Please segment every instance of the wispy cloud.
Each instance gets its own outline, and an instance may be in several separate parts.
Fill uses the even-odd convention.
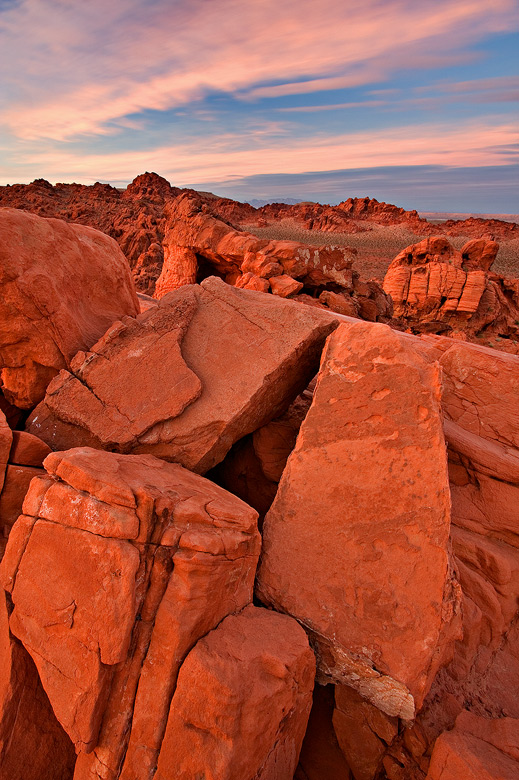
[[[213,138],[202,145],[196,142],[165,146],[149,150],[87,155],[69,150],[64,146],[58,149],[25,148],[21,160],[12,155],[11,164],[17,172],[24,168],[36,176],[48,176],[48,171],[54,171],[54,180],[72,179],[88,183],[97,180],[101,171],[104,181],[128,181],[144,169],[156,169],[178,186],[196,185],[206,181],[220,182],[267,173],[281,173],[290,174],[388,166],[437,165],[457,167],[470,166],[507,166],[519,159],[519,132],[515,126],[504,123],[494,125],[470,122],[453,126],[404,126],[396,128],[338,135],[326,135],[293,141],[288,147],[284,138],[262,138],[260,133],[255,137],[253,153],[250,148],[237,149],[242,139],[229,134]],[[6,182],[14,180],[7,166],[0,176]]]
[[[64,0],[21,0],[0,13],[0,67],[5,77],[5,90],[0,107],[0,121],[16,137],[24,139],[48,138],[62,141],[86,134],[111,134],[137,115],[147,110],[163,111],[195,101],[216,91],[256,100],[339,88],[385,80],[390,73],[411,63],[414,68],[454,62],[465,56],[464,48],[488,33],[510,30],[515,24],[516,0],[462,0],[350,0],[344,4],[333,0],[255,0],[249,4],[238,0],[155,0],[144,2],[137,0],[90,0],[81,4]]]

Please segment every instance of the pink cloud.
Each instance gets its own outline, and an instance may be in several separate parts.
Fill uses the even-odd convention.
[[[514,0],[457,0],[351,0],[342,4],[334,0],[255,0],[249,4],[238,0],[161,0],[152,4],[136,0],[90,0],[82,4],[57,0],[25,0],[0,15],[0,67],[8,77],[0,120],[16,137],[24,139],[49,138],[62,141],[84,133],[103,134],[114,131],[107,128],[128,115],[150,110],[165,110],[197,100],[214,89],[253,99],[323,90],[384,79],[394,68],[425,67],[440,60],[445,64],[464,56],[459,49],[491,31],[505,31],[515,24]]]
[[[453,126],[412,126],[299,140],[287,145],[283,137],[274,140],[257,132],[251,140],[251,148],[236,150],[237,142],[242,140],[228,134],[200,143],[164,146],[153,150],[87,155],[70,151],[63,147],[59,149],[24,151],[23,162],[32,178],[43,175],[49,170],[55,171],[55,180],[74,180],[87,183],[97,180],[101,171],[104,181],[128,181],[144,170],[157,170],[179,186],[196,185],[207,181],[222,182],[253,175],[272,173],[295,174],[299,173],[388,166],[419,165],[465,166],[506,165],[513,161],[513,146],[519,144],[519,132],[515,126],[503,122],[499,124],[469,123]],[[12,170],[6,167],[0,176],[5,183],[13,181],[20,170],[16,157],[12,161]]]

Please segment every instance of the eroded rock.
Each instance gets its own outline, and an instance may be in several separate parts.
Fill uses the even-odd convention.
[[[51,384],[45,399],[29,419],[29,429],[57,450],[81,444],[125,452],[152,453],[203,473],[223,459],[233,443],[283,412],[315,373],[324,340],[337,323],[332,316],[261,293],[234,289],[214,277],[197,286],[186,286],[162,299],[159,306],[136,318],[115,325],[87,354],[78,354],[71,365],[72,373],[64,372]]]
[[[24,512],[12,530],[1,569],[3,586],[11,593],[14,607],[9,626],[32,656],[56,716],[80,752],[75,773],[76,780],[98,775],[104,778],[150,778],[155,770],[178,672],[183,659],[199,639],[221,622],[226,615],[237,612],[250,602],[259,550],[256,512],[242,502],[201,477],[150,456],[126,456],[83,448],[52,454],[44,461],[48,475],[32,482],[23,507]]]
[[[197,643],[182,665],[172,702],[156,775],[157,780],[191,780],[197,776],[210,780],[291,780],[294,774],[310,711],[315,670],[315,660],[304,631],[293,619],[249,605],[238,615],[229,616],[215,629]]]
[[[0,255],[0,387],[9,402],[24,409],[31,409],[43,398],[47,385],[60,369],[68,368],[71,360],[78,350],[90,348],[114,321],[125,315],[137,315],[139,307],[127,263],[117,244],[107,236],[93,229],[53,219],[44,219],[25,212],[12,209],[0,209],[0,230],[2,237]]]
[[[349,685],[387,714],[412,720],[453,640],[451,624],[458,600],[450,571],[447,549],[450,524],[450,499],[440,409],[440,376],[437,367],[428,364],[397,334],[385,327],[359,323],[341,325],[327,342],[313,401],[283,475],[275,501],[265,520],[263,553],[258,578],[258,595],[264,603],[298,618],[310,632],[317,650],[321,676]]]

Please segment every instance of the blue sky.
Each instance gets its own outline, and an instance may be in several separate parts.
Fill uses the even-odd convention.
[[[29,182],[35,178],[92,183],[99,179],[122,187],[144,170],[154,170],[178,186],[190,186],[241,199],[290,197],[336,203],[350,196],[369,196],[417,209],[509,213],[519,212],[518,121],[519,79],[519,3],[515,0],[361,0],[248,0],[110,0],[0,0],[0,66],[4,75],[0,95],[0,183]]]

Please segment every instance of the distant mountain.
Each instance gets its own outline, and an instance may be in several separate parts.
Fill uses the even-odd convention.
[[[263,206],[268,205],[272,203],[281,203],[289,205],[295,205],[301,202],[300,200],[292,198],[272,198],[268,200],[264,199],[253,199],[245,201],[255,208],[260,208]]]

